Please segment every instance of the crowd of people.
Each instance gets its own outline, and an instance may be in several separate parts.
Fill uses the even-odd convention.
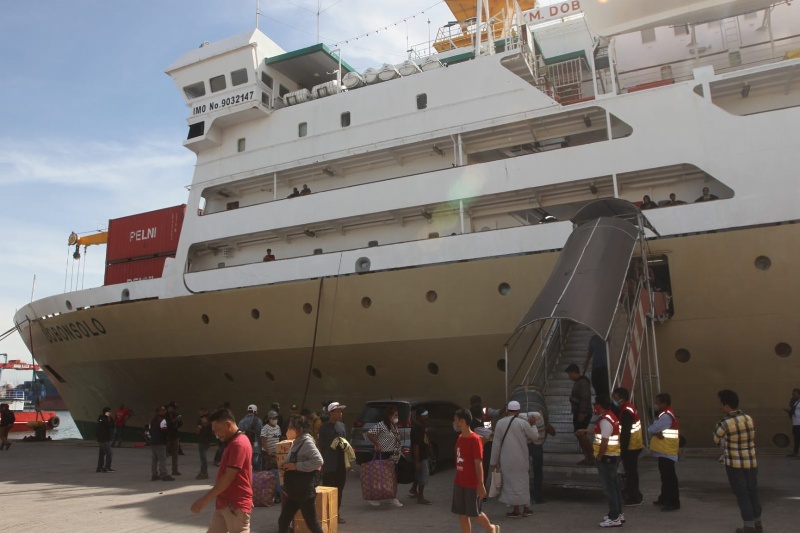
[[[215,438],[220,443],[213,463],[219,467],[213,487],[190,507],[196,513],[215,501],[209,532],[248,531],[253,504],[253,472],[284,470],[284,486],[278,485],[276,501],[282,503],[278,526],[281,533],[286,532],[299,509],[310,532],[323,532],[316,513],[314,485],[337,487],[339,510],[348,473],[356,459],[341,420],[346,406],[330,401],[318,413],[292,405],[288,418],[282,417],[277,401],[262,420],[255,404],[247,405],[246,414],[237,422],[227,402],[212,413],[205,409],[199,411],[196,429],[200,459],[199,479],[208,479],[208,451]],[[616,387],[609,396],[603,384],[594,386],[584,374],[591,362],[593,369],[601,368],[606,354],[597,346],[590,347],[583,373],[574,363],[565,369],[574,386],[570,396],[574,434],[585,457],[578,464],[596,467],[610,510],[599,523],[600,528],[621,527],[625,522],[623,507],[643,505],[638,463],[649,434],[650,454],[657,459],[661,482],[659,495],[653,503],[663,512],[678,511],[681,505],[676,465],[679,459],[680,427],[669,393],[661,392],[654,397],[658,415],[646,429],[626,387]],[[485,407],[479,396],[472,396],[469,408],[454,412],[452,429],[458,433],[455,449],[455,468],[451,512],[457,515],[461,531],[470,532],[472,521],[490,533],[500,533],[481,508],[488,496],[495,496],[508,507],[507,518],[525,518],[532,515],[532,503],[543,503],[543,446],[547,436],[557,433],[540,411],[525,411],[518,401],[510,400],[503,410]],[[716,393],[723,416],[714,429],[712,439],[720,448],[729,484],[738,504],[743,524],[736,533],[762,532],[753,418],[741,411],[737,393],[726,389]],[[180,449],[179,431],[183,424],[176,401],[158,407],[148,427],[152,481],[172,481],[181,474],[178,468]],[[398,411],[393,405],[386,408],[383,419],[365,434],[375,447],[376,458],[396,469],[394,485],[378,499],[365,498],[371,506],[379,506],[382,499],[392,507],[403,507],[397,496],[397,480],[403,477],[400,464],[401,450]],[[430,443],[427,432],[428,411],[421,407],[415,414],[411,431],[411,455],[414,467],[409,494],[421,505],[431,505],[424,492],[429,480]],[[116,413],[104,407],[96,425],[99,448],[97,472],[111,472],[112,446],[132,412],[121,405]],[[787,411],[794,428],[794,458],[800,448],[800,389],[794,389]],[[293,442],[286,461],[278,466],[276,445],[287,438]],[[171,456],[171,474],[167,468],[167,456]],[[346,523],[340,512],[337,522]],[[621,463],[625,475],[617,472]],[[588,430],[594,419],[594,431]]]

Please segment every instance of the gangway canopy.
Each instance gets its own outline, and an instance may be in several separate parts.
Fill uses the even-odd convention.
[[[587,326],[604,339],[608,338],[621,292],[626,279],[630,261],[637,243],[638,229],[634,224],[622,218],[603,216],[583,223],[573,231],[567,241],[547,282],[530,309],[517,327],[515,333],[540,320],[553,319],[567,319]],[[576,216],[580,215],[584,208]]]
[[[633,225],[638,227],[638,216],[642,214],[643,225],[657,235],[661,236],[637,206],[628,201],[614,198],[607,198],[595,200],[583,206],[569,219],[577,226],[600,217],[612,217],[627,221]]]

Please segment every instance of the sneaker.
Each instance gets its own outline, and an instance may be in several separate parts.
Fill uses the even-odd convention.
[[[378,507],[380,506],[380,502],[376,501],[368,501],[369,505],[373,507]]]
[[[624,524],[626,521],[625,517],[623,513],[620,513],[618,517],[618,520]],[[609,520],[609,516],[605,515],[607,516],[604,516],[604,520]]]
[[[639,506],[643,505],[643,500],[638,500],[640,501],[625,501],[623,502],[623,506],[633,507],[634,506]]]
[[[195,478],[195,479],[200,480],[204,479],[208,479],[208,474],[206,473],[199,473]]]
[[[108,473],[111,472],[115,472],[115,470],[109,467],[110,468],[106,468],[105,467],[104,472]]]
[[[171,476],[168,475],[161,478],[162,481],[173,481],[176,479]]]
[[[604,528],[618,527],[622,527],[623,523],[619,518],[615,520],[605,517],[603,521],[599,523],[599,527]]]
[[[399,500],[395,498],[389,502],[389,505],[392,507],[397,507],[395,508],[403,507],[403,505]]]

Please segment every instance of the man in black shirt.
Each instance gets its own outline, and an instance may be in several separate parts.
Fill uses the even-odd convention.
[[[112,433],[114,425],[111,418],[111,411],[110,407],[104,407],[97,421],[96,438],[99,444],[99,451],[98,462],[96,472],[101,472],[105,473],[114,471],[111,467],[112,454],[111,445]]]
[[[178,458],[180,446],[179,435],[179,429],[182,425],[182,417],[177,411],[177,404],[173,401],[168,404],[166,408],[166,415],[165,419],[167,424],[167,430],[166,434],[167,440],[167,454],[172,456],[172,475],[182,475],[178,470]]]
[[[9,405],[3,402],[0,406],[0,450],[9,450],[11,444],[8,439],[8,434],[15,422],[15,416]]]
[[[427,433],[426,422],[428,418],[428,411],[423,408],[418,412],[417,417],[411,429],[410,438],[416,473],[416,481],[411,485],[410,494],[417,497],[418,504],[431,505],[431,502],[424,497],[424,491],[425,487],[428,483],[430,471],[429,468],[429,459],[430,445]]]
[[[344,449],[341,444],[334,449],[333,444],[337,438],[345,439],[346,429],[341,421],[345,405],[341,405],[337,402],[331,402],[327,408],[329,419],[320,426],[318,435],[320,452],[323,458],[322,475],[323,473],[322,486],[336,487],[338,491],[338,504],[339,512],[338,523],[346,523],[341,514],[341,501],[346,479],[346,467],[344,455]]]

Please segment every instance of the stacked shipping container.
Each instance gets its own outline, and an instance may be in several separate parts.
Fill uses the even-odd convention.
[[[104,284],[108,285],[161,277],[166,258],[175,256],[187,205],[182,205],[116,219],[109,220],[105,278]]]

